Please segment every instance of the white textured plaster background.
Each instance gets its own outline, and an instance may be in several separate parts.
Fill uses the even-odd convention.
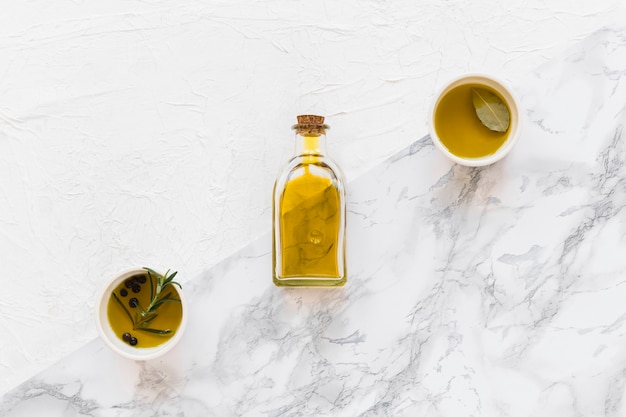
[[[467,71],[492,72],[511,82],[597,29],[626,20],[624,0],[604,1],[573,0],[504,2],[492,0],[312,1],[275,0],[261,1],[60,1],[14,2],[0,14],[0,265],[3,288],[0,298],[0,393],[5,392],[96,336],[92,311],[98,289],[113,274],[134,265],[178,269],[183,283],[270,229],[271,189],[276,173],[292,152],[292,125],[298,112],[324,113],[330,125],[329,150],[351,180],[397,150],[427,134],[426,113],[434,92],[447,79]]]

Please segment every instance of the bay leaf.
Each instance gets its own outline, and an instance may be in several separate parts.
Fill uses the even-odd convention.
[[[477,115],[481,122],[488,128],[493,131],[500,132],[506,132],[510,123],[510,113],[508,108],[504,102],[495,94],[483,88],[472,88],[472,94],[473,104]]]

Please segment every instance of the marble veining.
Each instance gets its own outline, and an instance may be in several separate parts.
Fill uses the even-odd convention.
[[[625,415],[626,361],[626,183],[626,29],[604,29],[517,82],[514,86],[526,111],[524,131],[518,145],[505,160],[485,168],[468,168],[449,163],[425,136],[348,185],[348,284],[342,289],[278,289],[271,284],[270,233],[186,284],[191,310],[188,328],[179,346],[163,359],[139,364],[117,357],[97,339],[5,395],[0,404],[1,416],[52,415],[98,416],[143,415],[262,416],[621,416]]]

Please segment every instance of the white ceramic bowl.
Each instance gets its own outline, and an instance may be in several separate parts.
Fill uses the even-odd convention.
[[[506,156],[516,144],[520,136],[522,124],[522,117],[520,109],[519,101],[512,90],[503,82],[492,76],[484,74],[467,74],[454,79],[446,84],[437,94],[431,106],[429,114],[429,129],[431,138],[434,144],[443,154],[456,163],[467,166],[483,166],[495,163]],[[484,85],[498,92],[505,101],[510,111],[510,133],[507,139],[494,154],[478,158],[466,158],[460,157],[450,152],[442,142],[435,129],[435,112],[437,107],[444,95],[448,93],[451,89],[464,84],[475,84]]]
[[[121,283],[132,276],[143,274],[146,272],[143,268],[133,268],[116,275],[104,286],[98,296],[96,306],[96,324],[99,335],[103,340],[113,351],[122,356],[134,360],[149,360],[157,358],[161,356],[173,348],[181,338],[186,326],[188,315],[188,311],[186,299],[183,292],[180,288],[176,287],[179,296],[181,301],[182,313],[182,320],[175,334],[164,343],[156,347],[144,348],[139,348],[131,346],[120,339],[113,331],[109,323],[107,316],[107,306],[110,299],[112,291]]]

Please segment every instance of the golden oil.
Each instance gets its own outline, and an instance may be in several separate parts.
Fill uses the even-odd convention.
[[[506,101],[495,91],[483,85],[470,83],[456,86],[445,94],[440,100],[435,111],[434,127],[443,145],[453,154],[462,158],[479,158],[494,154],[506,141],[510,133],[510,128],[504,132],[497,132],[485,127],[476,114],[472,99],[472,88],[486,89],[499,97],[506,106]]]
[[[296,133],[296,151],[294,156],[280,174],[274,186],[273,197],[273,281],[277,286],[316,287],[344,286],[346,279],[345,248],[346,210],[344,180],[338,167],[326,154],[325,132],[328,128],[322,116],[305,115],[298,117],[298,124],[293,126]]]
[[[137,312],[137,306],[147,307],[150,303],[152,295],[150,293],[151,284],[146,281],[152,279],[152,287],[156,287],[157,283],[154,276],[146,274],[140,274],[121,283],[114,289],[114,293],[124,305],[127,311],[111,297],[108,302],[107,309],[107,317],[114,333],[122,340],[124,333],[128,333],[137,339],[135,347],[140,348],[156,347],[168,341],[177,331],[182,320],[182,305],[178,302],[167,302],[158,307],[158,316],[150,324],[151,328],[172,330],[170,334],[156,334],[132,328],[134,324],[128,314],[134,316]],[[129,281],[141,277],[145,277],[144,283],[138,285],[140,291],[134,292],[131,287],[124,284]],[[181,299],[175,285],[171,285],[174,298]],[[137,305],[130,301],[135,298]]]

